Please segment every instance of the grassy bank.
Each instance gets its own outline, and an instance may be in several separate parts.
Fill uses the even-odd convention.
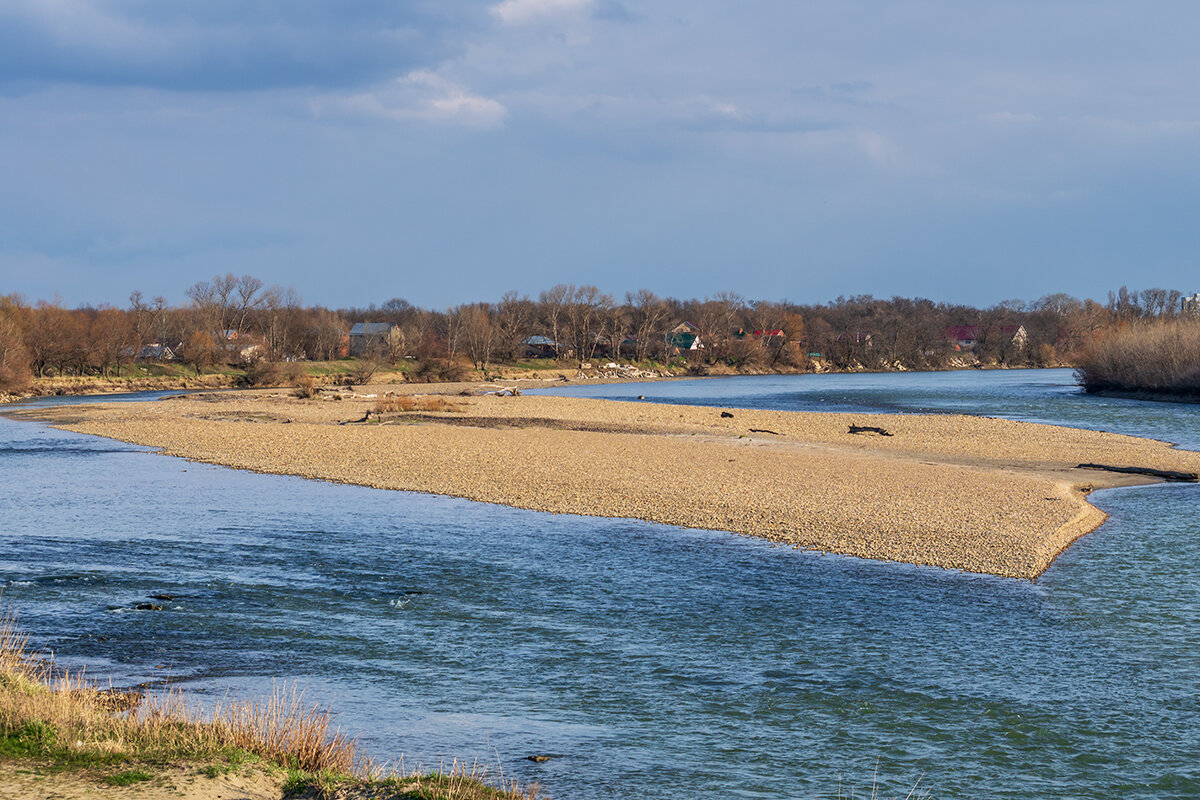
[[[1089,393],[1117,393],[1137,397],[1200,401],[1200,320],[1177,320],[1145,324],[1119,331],[1094,347],[1082,360],[1077,371],[1079,382]]]
[[[0,763],[20,762],[23,772],[53,783],[57,777],[97,789],[150,783],[165,775],[187,774],[213,780],[231,774],[259,776],[282,797],[299,796],[376,798],[410,798],[414,800],[518,800],[537,796],[537,790],[519,790],[514,784],[489,785],[475,769],[453,769],[446,773],[402,774],[383,772],[357,753],[354,741],[332,728],[330,712],[307,705],[301,692],[279,689],[263,702],[225,700],[205,713],[189,705],[177,691],[163,696],[105,690],[78,675],[53,668],[49,661],[27,651],[26,640],[8,615],[0,615]],[[0,795],[8,794],[0,777]]]

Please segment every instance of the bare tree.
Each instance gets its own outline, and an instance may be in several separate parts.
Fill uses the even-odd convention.
[[[603,294],[596,286],[582,286],[570,293],[566,308],[566,314],[569,339],[581,361],[588,361],[593,358],[601,340],[604,317],[614,304],[611,295]]]
[[[224,345],[231,337],[247,332],[251,312],[261,306],[266,298],[260,293],[264,283],[258,278],[248,275],[237,277],[229,273],[223,276],[217,275],[210,281],[202,281],[194,284],[185,291],[187,296],[206,321],[210,332],[214,339]]]
[[[649,357],[654,350],[662,346],[662,332],[668,317],[669,311],[667,305],[651,291],[643,289],[634,294],[626,293],[626,304],[632,309],[631,320],[635,341],[635,359],[642,362]]]
[[[460,306],[451,312],[457,319],[459,329],[468,356],[477,369],[485,370],[490,362],[499,332],[495,318],[488,304],[479,303]]]
[[[308,317],[304,337],[306,354],[310,359],[330,361],[343,357],[346,353],[346,339],[349,328],[343,315],[324,308],[318,308],[311,311]]]
[[[120,376],[122,363],[132,359],[135,354],[136,333],[129,314],[119,309],[104,306],[90,323],[88,336],[91,359],[104,376],[108,376],[110,367],[115,366],[117,376]]]
[[[498,348],[503,358],[512,359],[520,357],[523,353],[523,343],[531,334],[535,311],[533,304],[528,297],[520,296],[514,290],[504,294],[497,306],[497,318],[499,342]]]
[[[560,284],[539,294],[539,311],[540,319],[554,344],[556,359],[563,356],[562,347],[563,327],[567,317],[566,309],[569,301],[574,292],[574,287]]]
[[[258,316],[260,329],[266,349],[266,356],[269,360],[290,359],[295,357],[300,333],[298,329],[302,308],[300,297],[292,287],[271,286],[264,291],[259,302],[261,310]]]
[[[30,355],[25,345],[24,324],[27,318],[27,310],[17,295],[0,296],[0,392],[12,392],[21,390],[27,386],[31,377],[30,362]]]
[[[220,353],[217,344],[209,333],[203,330],[194,330],[189,335],[187,339],[181,343],[177,356],[181,362],[192,364],[198,376],[202,373],[204,369],[212,366]]]

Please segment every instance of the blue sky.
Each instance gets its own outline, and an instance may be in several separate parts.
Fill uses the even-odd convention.
[[[231,271],[294,287],[309,304],[364,305],[398,296],[429,308],[496,298],[509,289],[533,294],[556,283],[594,284],[617,295],[641,288],[676,297],[704,297],[727,289],[752,298],[823,302],[839,295],[916,296],[982,305],[1058,292],[1097,297],[1122,284],[1200,291],[1200,47],[1200,6],[1187,2],[804,1],[492,0],[488,2],[259,0],[3,0],[0,11],[0,292],[79,303],[124,305],[133,288],[180,303],[189,284]]]

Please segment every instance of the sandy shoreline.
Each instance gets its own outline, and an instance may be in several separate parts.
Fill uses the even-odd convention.
[[[1200,453],[1176,450],[1165,443],[1098,432],[966,416],[906,416],[735,410],[724,418],[721,409],[543,396],[438,397],[431,408],[375,410],[385,386],[339,400],[294,398],[283,390],[197,395],[150,403],[96,404],[26,412],[67,429],[155,447],[171,455],[238,468],[385,488],[435,493],[547,512],[635,518],[687,527],[732,531],[802,548],[1022,578],[1036,578],[1072,541],[1100,525],[1106,516],[1085,501],[1089,489],[1150,482],[1144,478],[1075,469],[1086,462],[1200,472]],[[885,427],[892,435],[848,434],[850,424]]]

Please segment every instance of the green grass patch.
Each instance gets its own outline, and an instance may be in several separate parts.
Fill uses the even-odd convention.
[[[34,757],[44,755],[49,750],[55,746],[57,739],[57,732],[51,727],[39,720],[33,720],[25,723],[17,729],[5,731],[0,738],[0,756],[9,757]]]
[[[154,776],[150,773],[139,769],[134,769],[104,777],[102,781],[112,786],[129,786],[138,783],[152,780]]]

